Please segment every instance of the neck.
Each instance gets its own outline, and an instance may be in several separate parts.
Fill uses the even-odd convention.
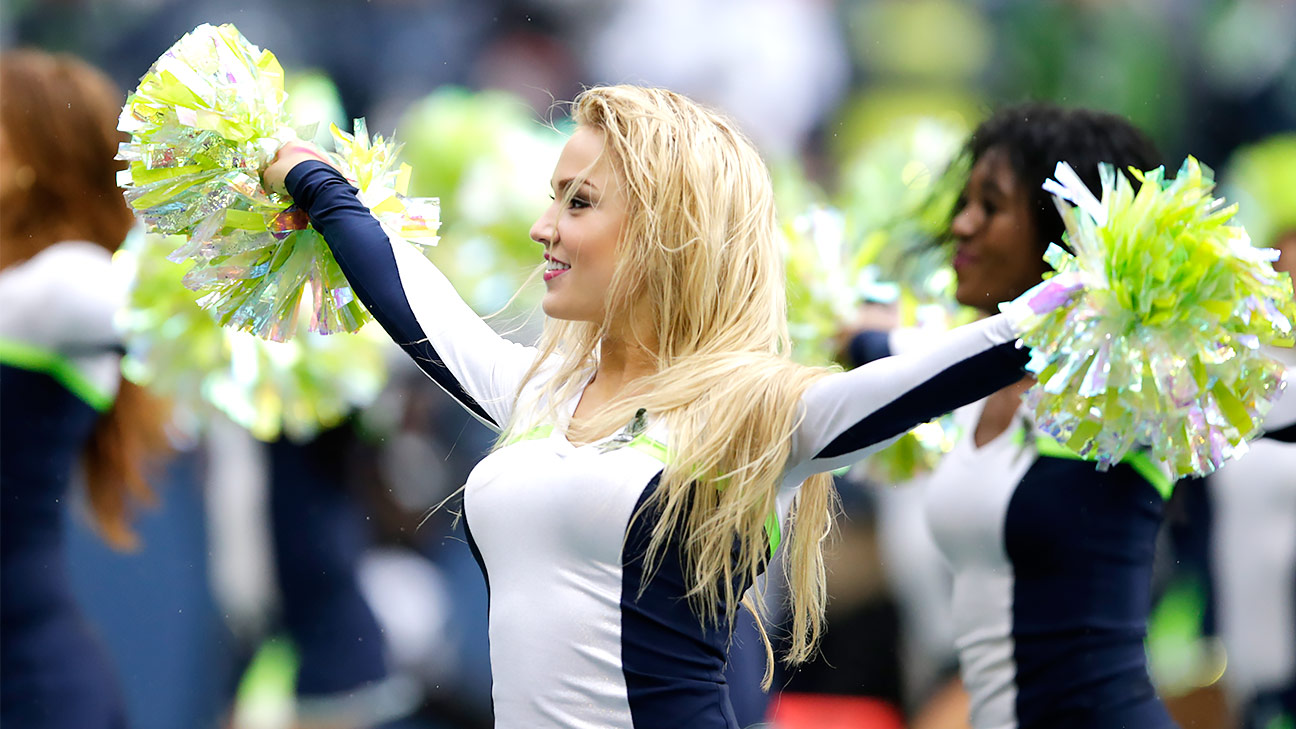
[[[647,348],[636,339],[632,340],[616,336],[608,336],[600,344],[600,355],[594,379],[605,392],[618,392],[637,379],[652,374],[657,370],[653,356]]]
[[[608,336],[600,344],[599,361],[592,379],[585,388],[573,414],[573,423],[580,423],[598,414],[607,403],[628,392],[642,378],[655,373],[657,369],[650,351],[637,340],[628,341],[623,338]],[[591,439],[604,436],[609,433],[596,433],[585,435],[577,435],[582,432],[578,429],[568,437]]]

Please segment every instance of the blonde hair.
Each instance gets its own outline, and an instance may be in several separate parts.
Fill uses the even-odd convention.
[[[651,335],[636,343],[650,354],[656,369],[569,432],[574,441],[590,441],[626,425],[640,407],[667,424],[669,461],[645,510],[656,516],[646,559],[645,582],[674,536],[681,539],[685,576],[693,609],[704,621],[734,623],[744,585],[753,584],[770,561],[763,525],[772,512],[799,418],[801,396],[813,381],[830,370],[802,366],[790,360],[783,269],[769,171],[753,146],[729,121],[670,91],[630,86],[586,89],[574,102],[574,121],[603,135],[605,156],[623,186],[628,209],[602,322],[546,320],[538,361],[524,380],[534,377],[541,361],[560,362],[537,396],[548,409],[517,407],[500,443],[546,419],[557,420],[556,404],[569,401],[583,388],[613,321],[646,322]],[[829,474],[819,474],[803,483],[793,510],[794,527],[785,557],[792,621],[788,663],[810,658],[820,635],[825,596],[822,543],[831,526],[835,495]],[[764,605],[746,603],[760,619]],[[772,661],[767,661],[766,684],[772,680]]]

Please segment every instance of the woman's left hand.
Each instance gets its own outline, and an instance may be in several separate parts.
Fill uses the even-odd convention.
[[[310,160],[322,161],[331,166],[337,167],[320,148],[313,144],[300,141],[290,141],[282,146],[270,164],[264,171],[262,175],[263,186],[268,190],[283,194],[287,194],[284,182],[287,175],[297,164]]]

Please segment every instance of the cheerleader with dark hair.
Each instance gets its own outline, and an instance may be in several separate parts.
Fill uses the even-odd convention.
[[[952,570],[954,634],[963,685],[970,697],[971,725],[977,729],[1108,729],[1119,726],[1158,729],[1174,726],[1150,681],[1143,644],[1150,610],[1154,546],[1172,484],[1168,476],[1143,455],[1101,472],[1034,428],[1020,398],[1035,380],[1030,375],[954,413],[962,437],[929,477],[924,506],[933,538]],[[1069,163],[1097,195],[1099,162],[1145,170],[1159,166],[1157,151],[1145,135],[1121,117],[1092,111],[1033,104],[1004,109],[979,125],[966,145],[973,165],[951,222],[958,302],[989,314],[1037,284],[1049,266],[1041,259],[1049,243],[1062,241],[1063,224],[1042,184],[1061,160]],[[885,356],[907,339],[882,332],[862,332],[852,339],[849,354],[858,363]]]

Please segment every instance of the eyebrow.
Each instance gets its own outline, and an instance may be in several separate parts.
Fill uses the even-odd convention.
[[[1008,190],[998,183],[1000,182],[992,178],[988,178],[982,181],[982,195],[988,194],[1003,198],[1010,197]]]
[[[572,177],[561,179],[554,186],[555,191],[564,191],[574,182],[576,178]],[[579,187],[588,187],[593,191],[597,191],[598,187],[587,178],[580,181]]]

